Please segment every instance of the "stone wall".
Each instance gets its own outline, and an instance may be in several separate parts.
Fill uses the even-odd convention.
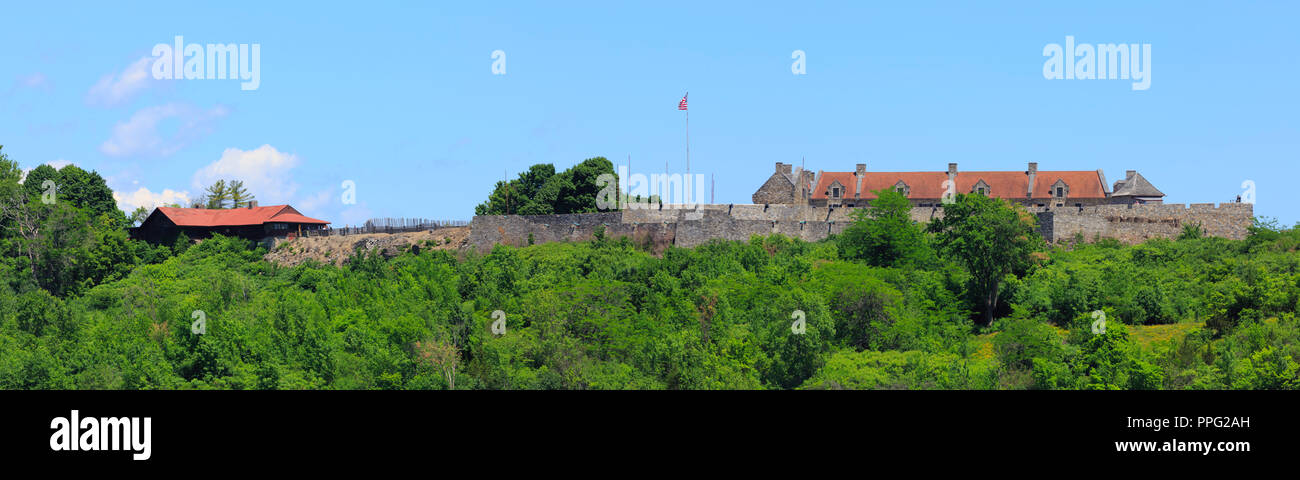
[[[1081,234],[1086,241],[1091,241],[1095,238],[1114,238],[1125,243],[1139,243],[1152,238],[1176,238],[1185,225],[1199,224],[1206,235],[1234,239],[1245,239],[1253,218],[1253,205],[1244,203],[1224,203],[1217,206],[1208,204],[1176,204],[1103,205],[1083,208],[1061,208],[1038,213],[1040,230],[1049,241],[1068,241]]]
[[[748,240],[750,236],[777,233],[809,241],[816,241],[841,232],[852,222],[852,209],[785,205],[709,204],[687,209],[668,206],[603,213],[527,216],[475,216],[472,222],[469,242],[476,250],[487,251],[495,244],[526,246],[531,232],[535,243],[591,240],[597,227],[604,226],[607,238],[625,237],[658,250],[669,245],[692,247],[707,243],[710,239]],[[1080,233],[1085,241],[1108,237],[1127,243],[1139,243],[1151,238],[1174,238],[1180,234],[1184,225],[1200,224],[1206,235],[1238,239],[1244,238],[1253,218],[1253,206],[1249,204],[1225,203],[1217,207],[1213,204],[1098,205],[1089,207],[1030,208],[1038,217],[1040,234],[1049,242],[1070,241]],[[913,220],[924,223],[943,216],[943,207],[915,207],[909,212]]]
[[[792,238],[798,238],[808,241],[815,241],[826,238],[828,235],[841,233],[848,222],[832,220],[804,220],[790,211],[778,212],[767,218],[761,218],[747,211],[728,214],[724,211],[706,210],[697,215],[683,214],[683,218],[677,223],[676,246],[691,247],[701,245],[713,239],[747,240],[753,235],[769,235],[773,233],[779,233]]]
[[[528,246],[530,232],[535,243],[591,241],[598,227],[604,226],[607,238],[627,237],[636,242],[642,242],[652,245],[673,245],[676,227],[675,223],[653,223],[631,224],[621,222],[621,212],[603,213],[523,216],[517,215],[493,215],[475,216],[471,223],[471,231],[468,243],[480,252],[489,251],[494,244],[517,246]]]

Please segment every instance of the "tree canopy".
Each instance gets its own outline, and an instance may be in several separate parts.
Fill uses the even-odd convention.
[[[922,229],[910,216],[911,203],[903,194],[890,187],[873,192],[878,197],[869,203],[869,208],[854,210],[851,214],[855,221],[843,231],[839,244],[842,257],[849,259],[862,260],[872,265],[885,267],[933,261],[933,254]]]
[[[984,324],[992,324],[998,304],[1000,289],[1006,275],[1025,271],[1036,258],[1033,254],[1043,248],[1043,241],[1036,231],[1036,218],[1020,207],[1000,199],[990,198],[980,194],[961,194],[956,197],[955,202],[944,207],[943,217],[931,223],[929,229],[936,234],[936,243],[945,254],[962,263],[970,274],[970,292],[981,299]]]
[[[211,185],[205,188],[205,195],[195,202],[195,207],[211,209],[244,208],[249,206],[256,198],[245,189],[243,180],[218,180]]]
[[[596,180],[603,174],[615,175],[613,164],[603,157],[594,157],[586,160],[560,173],[556,173],[553,164],[537,164],[522,172],[514,180],[498,182],[486,201],[475,208],[475,215],[503,215],[507,214],[528,215],[590,213],[598,211],[596,199],[601,187]]]

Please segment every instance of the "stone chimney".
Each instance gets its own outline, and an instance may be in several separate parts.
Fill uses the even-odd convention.
[[[855,173],[855,179],[854,198],[860,198],[862,190],[862,186],[865,178],[866,170],[866,164],[860,163],[856,164]]]
[[[782,173],[788,175],[792,173],[792,164],[785,164],[781,162],[776,162],[776,168],[775,173]]]
[[[803,176],[803,171],[802,167],[797,169],[793,169],[791,178],[794,187],[792,193],[793,195],[792,202],[797,204],[799,200],[803,198],[806,189],[800,182],[800,180]]]
[[[1136,171],[1134,170],[1127,170],[1126,173],[1126,180],[1131,179],[1136,175]]]
[[[248,202],[248,208],[250,209],[255,208],[259,205],[257,200],[252,200]]]
[[[950,181],[954,182],[953,185],[955,185],[957,172],[957,163],[948,163],[948,169],[947,174]]]
[[[1028,177],[1027,196],[1026,198],[1032,198],[1035,181],[1038,168],[1038,162],[1029,162],[1027,171],[1026,173]]]

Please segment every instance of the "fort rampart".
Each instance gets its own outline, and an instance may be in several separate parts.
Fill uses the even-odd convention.
[[[708,204],[689,209],[674,208],[634,209],[601,213],[523,216],[475,216],[471,224],[470,245],[483,252],[495,244],[522,246],[533,243],[591,240],[602,227],[607,238],[627,237],[634,242],[663,246],[695,247],[712,239],[747,240],[753,235],[780,233],[788,237],[816,241],[841,232],[852,220],[851,212],[856,208],[742,204]],[[1125,243],[1138,243],[1153,238],[1172,238],[1178,236],[1186,225],[1199,225],[1206,235],[1237,239],[1244,238],[1253,218],[1253,204],[1226,203],[1216,206],[1212,204],[1153,204],[1044,208],[1030,209],[1038,216],[1039,231],[1048,242],[1113,238]],[[943,207],[918,207],[911,210],[912,219],[923,223],[943,216]]]

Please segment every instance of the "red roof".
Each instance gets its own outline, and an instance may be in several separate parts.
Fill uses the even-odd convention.
[[[1035,199],[1051,197],[1051,187],[1059,180],[1063,180],[1069,187],[1068,198],[1106,198],[1105,190],[1100,177],[1096,171],[1039,171],[1036,176],[1033,195]]]
[[[260,207],[225,209],[211,209],[158,207],[156,211],[164,215],[178,226],[197,226],[202,227],[258,225],[275,222],[315,224],[329,224],[329,222],[304,216],[290,205],[275,205]]]
[[[841,193],[841,198],[855,198],[857,183],[857,178],[853,172],[822,172],[819,176],[817,185],[812,194],[812,198],[829,198],[829,189],[837,182],[844,187]]]
[[[876,198],[874,191],[887,188],[891,189],[901,181],[908,186],[910,199],[938,199],[942,197],[948,177],[947,172],[867,172],[862,180],[860,197],[855,197],[859,180],[853,172],[822,172],[810,197],[814,199],[828,199],[831,185],[837,181],[846,188],[841,193],[841,199],[851,200],[857,198],[870,200]],[[958,171],[956,179],[955,193],[970,193],[981,180],[990,187],[990,196],[997,198],[1026,199],[1028,192],[1028,174],[1023,171]],[[1051,198],[1051,186],[1062,179],[1069,187],[1069,198],[1107,198],[1097,171],[1037,171],[1032,198]]]
[[[981,180],[989,187],[988,196],[994,198],[1008,198],[1024,200],[1028,196],[1028,177],[1025,172],[1003,171],[980,171],[962,172],[958,171],[954,193],[972,193]]]
[[[863,190],[861,198],[866,199],[875,199],[876,195],[872,192],[883,189],[893,189],[901,181],[908,185],[910,197],[915,198],[940,198],[944,191],[944,183],[948,178],[946,172],[868,172],[863,180]]]

